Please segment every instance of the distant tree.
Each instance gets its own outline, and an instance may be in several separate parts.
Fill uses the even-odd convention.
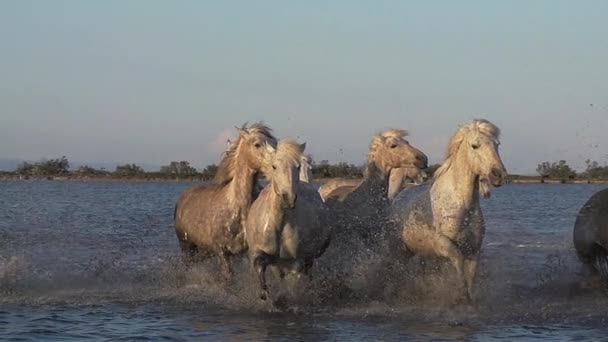
[[[213,178],[217,172],[218,168],[218,166],[214,164],[212,164],[205,167],[202,172],[202,179],[207,181],[213,179]]]
[[[565,160],[559,160],[561,161],[551,163],[549,162],[544,162],[538,165],[536,170],[542,177],[546,177],[558,179],[570,179],[576,177],[576,172],[569,166]]]
[[[163,174],[178,176],[191,176],[196,174],[197,172],[196,168],[192,167],[188,161],[181,161],[179,162],[173,161],[168,165],[161,167],[160,172]]]
[[[61,158],[45,160],[42,160],[33,164],[25,162],[18,166],[18,167],[14,172],[25,175],[43,176],[47,176],[67,174],[69,171],[69,163],[68,159],[63,155]]]
[[[23,162],[15,169],[15,173],[23,175],[32,175],[33,173],[34,165],[27,162]]]
[[[107,174],[107,173],[104,168],[100,169],[102,170],[96,169],[87,165],[81,165],[76,172],[78,174],[91,176],[92,175],[98,175]]]
[[[129,177],[142,176],[146,173],[145,172],[141,167],[135,164],[126,164],[122,165],[118,165],[114,173],[115,174],[121,177]]]
[[[349,177],[351,178],[358,177],[362,177],[362,167],[355,166],[354,164],[350,164],[343,162],[339,162],[338,164],[332,165],[326,160],[323,160],[318,164],[313,165],[312,171],[314,177],[319,178]]]
[[[536,169],[537,173],[542,177],[548,177],[551,171],[551,163],[546,161],[538,165]]]
[[[583,173],[582,176],[589,179],[599,179],[597,178],[603,179],[608,178],[608,166],[599,166],[599,163],[597,161],[593,161],[588,159],[585,163],[586,163],[586,169]]]

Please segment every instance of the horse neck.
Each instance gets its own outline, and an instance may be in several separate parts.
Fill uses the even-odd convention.
[[[285,209],[282,204],[282,200],[280,196],[273,190],[273,181],[271,180],[266,189],[261,200],[264,201],[263,205],[264,211],[262,215],[264,222],[264,226],[270,229],[280,229],[283,223],[285,214]]]
[[[473,173],[469,164],[463,155],[456,154],[453,158],[448,169],[438,178],[434,182],[431,190],[433,194],[439,194],[443,201],[447,201],[450,203],[460,203],[466,210],[471,208],[479,203],[479,177]]]
[[[388,199],[392,201],[399,193],[402,189],[405,182],[405,177],[404,172],[399,169],[393,169],[389,175],[388,192],[387,190],[388,195]]]
[[[257,177],[257,172],[248,166],[245,160],[236,160],[234,170],[235,173],[231,181],[228,186],[228,196],[234,209],[238,209],[249,208],[251,205],[253,197],[253,192]]]

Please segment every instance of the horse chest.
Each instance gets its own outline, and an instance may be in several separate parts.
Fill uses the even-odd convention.
[[[470,229],[471,217],[471,213],[466,209],[458,208],[454,210],[441,210],[434,216],[434,224],[442,234],[454,240],[461,235],[466,235],[466,231]]]

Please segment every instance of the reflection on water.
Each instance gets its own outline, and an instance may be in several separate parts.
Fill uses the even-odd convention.
[[[228,289],[218,282],[216,262],[210,261],[187,273],[178,262],[178,248],[172,226],[172,210],[177,197],[188,183],[95,182],[1,182],[0,187],[0,336],[40,340],[79,340],[87,337],[131,339],[145,337],[153,340],[201,338],[244,339],[352,339],[357,340],[414,338],[418,340],[506,340],[519,338],[550,340],[579,340],[605,338],[608,317],[608,294],[590,286],[572,248],[571,233],[578,208],[602,185],[508,185],[495,191],[492,199],[483,201],[484,213],[488,226],[480,270],[477,308],[453,307],[448,299],[453,291],[452,269],[439,261],[415,259],[385,283],[367,273],[379,265],[373,256],[366,260],[345,260],[359,263],[357,270],[344,280],[323,257],[314,269],[314,281],[297,283],[293,288],[275,281],[272,285],[289,304],[283,311],[272,310],[257,300],[257,285],[244,260],[236,267],[240,272],[236,284]],[[359,293],[344,294],[340,281],[358,289]]]

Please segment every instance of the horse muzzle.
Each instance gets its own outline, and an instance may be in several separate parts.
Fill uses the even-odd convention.
[[[415,166],[420,169],[424,169],[428,168],[428,158],[425,154],[421,153],[420,154],[416,156],[416,159],[414,163]]]
[[[506,178],[506,171],[504,170],[494,168],[490,173],[488,178],[491,184],[495,187],[499,187],[503,185]]]

